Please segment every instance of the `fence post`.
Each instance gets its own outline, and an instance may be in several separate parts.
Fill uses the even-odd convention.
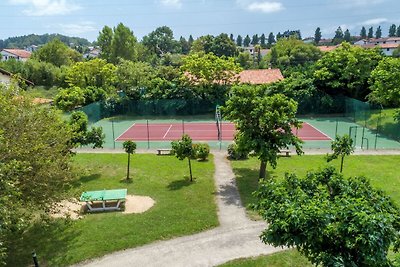
[[[184,119],[182,119],[182,133],[184,136],[185,132],[184,123]]]
[[[382,113],[382,109],[380,109],[379,117],[377,121],[377,124],[375,138],[375,143],[374,148],[376,151],[377,147],[377,142],[379,131],[380,124]]]
[[[112,129],[113,143],[113,149],[115,149],[116,148],[115,139],[114,122],[115,121],[111,120],[112,125]]]
[[[148,145],[148,149],[150,149],[150,142],[149,137],[150,139],[149,128],[149,122],[147,119],[147,137]]]

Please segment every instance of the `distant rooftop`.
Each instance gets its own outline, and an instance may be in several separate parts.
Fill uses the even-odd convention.
[[[22,58],[29,58],[31,56],[31,52],[21,49],[3,49],[3,51],[4,51],[19,57]]]
[[[259,69],[255,70],[246,70],[242,71],[239,75],[239,82],[241,83],[254,84],[266,84],[276,82],[284,79],[283,75],[279,69]]]

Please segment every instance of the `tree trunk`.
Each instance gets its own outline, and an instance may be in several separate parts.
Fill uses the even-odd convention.
[[[344,160],[344,156],[341,157],[341,162],[340,173],[342,173]]]
[[[127,172],[127,176],[126,180],[129,180],[130,170],[130,153],[128,153],[128,159]]]
[[[190,174],[190,179],[191,183],[193,179],[192,177],[192,173],[191,162],[190,157],[188,157],[188,161]]]
[[[261,161],[259,173],[259,180],[264,179],[266,176],[266,171],[267,163],[265,161]]]

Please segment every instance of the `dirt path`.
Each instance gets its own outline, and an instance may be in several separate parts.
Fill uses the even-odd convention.
[[[137,248],[130,249],[110,254],[98,259],[75,266],[94,266],[98,267],[121,266],[214,266],[231,260],[243,257],[249,257],[272,253],[281,250],[276,248],[262,244],[259,237],[262,231],[266,226],[264,222],[256,221],[252,221],[247,218],[238,193],[232,169],[229,162],[225,157],[225,153],[219,152],[214,152],[215,172],[215,180],[217,191],[216,199],[218,206],[218,217],[220,222],[220,226],[214,229],[197,234],[154,243]]]

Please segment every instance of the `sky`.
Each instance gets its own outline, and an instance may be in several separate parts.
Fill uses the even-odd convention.
[[[341,26],[343,30],[348,29],[352,35],[359,35],[362,26],[372,27],[382,26],[384,36],[388,35],[388,27],[392,24],[400,25],[400,0],[394,0],[222,0],[72,0],[0,0],[0,39],[30,34],[58,33],[70,36],[82,37],[92,41],[96,40],[99,32],[105,25],[113,27],[121,22],[130,28],[139,39],[146,35],[158,27],[166,25],[173,30],[175,39],[183,35],[186,39],[191,34],[195,38],[206,34],[217,35],[222,33],[246,35],[275,33],[300,29],[303,38],[313,36],[316,28],[321,28],[323,38],[328,38],[333,36],[336,29]]]

